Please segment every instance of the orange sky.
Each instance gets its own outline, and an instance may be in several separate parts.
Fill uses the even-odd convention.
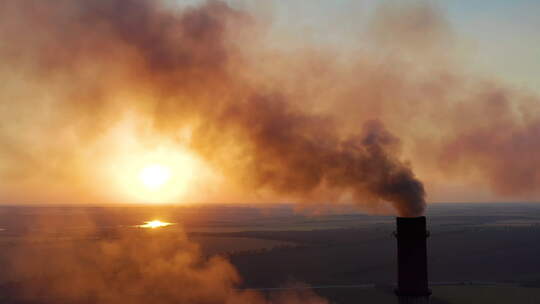
[[[540,100],[534,91],[504,80],[506,75],[487,75],[470,67],[478,55],[470,53],[467,38],[461,36],[455,11],[421,1],[411,5],[382,3],[363,16],[356,40],[349,35],[347,43],[298,35],[299,27],[283,25],[283,15],[217,2],[177,8],[152,2],[130,0],[130,4],[91,4],[78,1],[41,4],[32,7],[10,0],[0,13],[0,37],[11,43],[0,45],[0,74],[4,80],[0,94],[0,179],[0,201],[4,203],[92,203],[294,202],[307,203],[325,202],[358,203],[363,210],[392,212],[387,201],[397,209],[423,199],[423,192],[415,188],[420,180],[424,185],[427,201],[537,201],[540,187],[539,157],[536,152],[540,146]],[[164,179],[159,176],[141,177],[146,169],[158,166],[165,169],[167,177],[155,187],[149,179]],[[340,23],[324,28],[329,33]],[[349,15],[342,24],[352,25]]]

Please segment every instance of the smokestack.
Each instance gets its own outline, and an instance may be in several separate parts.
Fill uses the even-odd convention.
[[[431,291],[428,287],[427,260],[427,254],[426,241],[428,234],[426,227],[426,216],[419,217],[397,217],[397,231],[395,235],[397,239],[398,247],[398,286],[396,290],[396,294],[399,298],[399,304],[410,303],[428,303]]]

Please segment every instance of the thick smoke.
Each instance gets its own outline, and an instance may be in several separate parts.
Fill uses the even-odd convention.
[[[197,245],[189,240],[182,231],[175,229],[171,231],[136,231],[141,229],[133,228],[129,230],[100,232],[89,228],[76,232],[65,233],[65,225],[62,238],[70,240],[62,241],[45,234],[41,235],[34,233],[13,250],[10,261],[10,269],[3,274],[9,274],[11,279],[20,284],[13,286],[10,297],[19,301],[34,303],[101,303],[106,304],[137,303],[229,304],[323,304],[329,303],[306,288],[268,294],[239,289],[241,279],[232,265],[224,258],[217,256],[207,258],[202,256]],[[45,229],[52,230],[51,225],[47,225]]]
[[[397,154],[398,140],[387,132],[380,122],[368,122],[359,135],[343,136],[335,129],[335,121],[328,116],[308,113],[277,88],[263,88],[243,76],[249,68],[243,65],[239,40],[241,27],[252,24],[252,19],[220,2],[209,2],[203,6],[180,11],[168,10],[159,2],[139,0],[115,1],[59,1],[54,3],[6,1],[3,10],[13,17],[6,20],[4,35],[15,35],[21,25],[36,29],[37,38],[25,39],[15,44],[15,51],[8,47],[3,54],[15,62],[30,64],[29,76],[42,75],[36,80],[37,86],[58,87],[59,93],[51,102],[55,108],[53,113],[80,127],[78,134],[104,129],[114,117],[116,109],[135,108],[153,116],[157,130],[171,134],[188,125],[193,129],[190,145],[228,178],[235,179],[247,189],[257,189],[295,200],[304,200],[316,191],[335,193],[332,199],[337,200],[348,192],[360,204],[390,202],[401,216],[416,216],[424,211],[424,189],[407,164],[401,162]],[[147,101],[131,101],[127,104],[114,104],[113,95],[126,90],[135,95],[142,94],[149,97]],[[92,134],[82,137],[87,141]]]
[[[212,161],[218,159],[215,163],[219,166],[219,156],[227,154],[228,142],[237,140],[246,145],[238,153],[248,156],[239,160],[232,166],[220,166],[232,174],[241,165],[242,180],[251,188],[268,189],[281,194],[299,197],[308,195],[319,187],[335,191],[352,191],[355,201],[362,202],[390,201],[401,216],[413,216],[422,214],[424,207],[424,190],[422,185],[415,177],[410,168],[399,160],[394,154],[399,144],[399,140],[386,131],[379,121],[369,121],[362,127],[363,133],[341,139],[332,127],[332,122],[325,118],[294,111],[281,96],[253,96],[243,103],[233,105],[223,113],[224,117],[207,124],[196,130],[193,137],[195,148]],[[224,134],[224,130],[231,130],[232,134]]]
[[[478,95],[485,105],[477,116],[488,115],[489,119],[482,119],[478,121],[474,128],[461,128],[444,146],[444,151],[441,155],[442,168],[452,173],[466,172],[470,174],[478,174],[500,195],[525,199],[539,195],[540,173],[535,169],[540,163],[540,157],[537,152],[540,148],[540,118],[533,106],[540,104],[540,100],[535,97],[519,96],[514,92],[495,87],[486,92]],[[510,100],[517,101],[513,104]]]
[[[94,171],[108,151],[108,146],[96,148],[97,143],[128,115],[136,115],[152,123],[141,126],[141,133],[181,141],[249,197],[307,202],[328,201],[354,202],[363,207],[380,212],[389,201],[399,215],[412,216],[422,214],[424,207],[424,189],[417,176],[426,181],[428,190],[436,184],[457,181],[474,185],[488,185],[491,192],[509,197],[529,199],[538,194],[540,176],[533,170],[537,165],[539,112],[534,106],[539,102],[537,97],[496,82],[472,77],[460,65],[459,43],[443,13],[432,5],[420,4],[395,6],[388,1],[377,9],[358,50],[339,51],[307,46],[292,49],[275,34],[267,42],[265,25],[254,16],[219,1],[211,1],[199,6],[178,8],[161,1],[133,0],[94,1],[7,1],[0,3],[0,37],[2,41],[0,73],[6,80],[0,92],[2,125],[0,129],[2,175],[14,185],[6,185],[8,198],[27,195],[27,187],[61,192],[69,182],[72,198],[90,197],[96,188]]]

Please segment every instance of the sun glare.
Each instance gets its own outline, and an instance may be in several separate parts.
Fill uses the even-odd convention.
[[[142,169],[139,174],[139,178],[143,185],[149,189],[154,190],[158,189],[164,185],[170,180],[171,176],[171,172],[169,168],[165,166],[158,164],[154,164],[147,166]]]
[[[217,176],[205,162],[192,151],[175,140],[173,142],[149,135],[143,137],[136,131],[140,122],[135,118],[126,118],[125,122],[119,123],[118,127],[111,132],[110,136],[104,143],[109,149],[103,162],[103,178],[108,179],[109,184],[102,188],[109,190],[108,199],[116,202],[152,204],[184,204],[194,200],[193,197],[207,196],[207,192],[199,191],[201,185],[219,180]]]
[[[154,220],[150,221],[144,222],[146,223],[142,225],[138,225],[138,227],[142,228],[146,228],[153,229],[165,227],[172,225],[172,223],[164,222],[163,222],[159,220]]]

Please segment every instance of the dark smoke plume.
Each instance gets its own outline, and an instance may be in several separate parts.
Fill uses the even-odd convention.
[[[307,195],[317,188],[323,186],[331,190],[352,191],[355,201],[363,203],[385,201],[391,202],[401,216],[415,216],[423,213],[425,206],[423,185],[416,178],[410,168],[396,157],[396,153],[399,140],[384,129],[379,121],[369,121],[362,127],[363,133],[345,138],[340,138],[333,128],[332,122],[325,118],[307,114],[293,110],[283,98],[276,96],[254,96],[243,103],[234,106],[222,113],[224,117],[204,125],[194,133],[194,142],[197,149],[211,161],[223,154],[227,153],[228,146],[226,142],[239,138],[247,146],[238,152],[249,157],[242,158],[231,168],[225,168],[231,171],[237,170],[239,163],[249,187],[268,188],[278,193],[300,197]],[[223,130],[234,130],[230,140]]]
[[[265,26],[257,17],[218,1],[180,8],[161,1],[137,0],[85,1],[7,1],[0,3],[0,39],[7,42],[0,45],[0,73],[5,81],[0,92],[2,126],[0,134],[3,177],[15,185],[7,188],[14,197],[29,195],[25,188],[47,189],[56,194],[68,181],[74,198],[88,197],[95,192],[96,169],[111,149],[101,141],[127,116],[135,115],[145,122],[137,131],[155,138],[174,139],[189,147],[236,187],[242,195],[253,199],[308,202],[345,201],[376,211],[384,211],[385,202],[391,202],[400,215],[418,215],[424,208],[424,190],[418,179],[424,180],[429,193],[435,186],[452,182],[489,187],[490,192],[504,197],[530,199],[538,196],[540,177],[532,168],[538,167],[538,96],[497,82],[465,73],[456,56],[459,42],[441,11],[429,4],[397,5],[386,2],[377,9],[367,28],[368,35],[362,42],[375,50],[350,51],[322,50],[316,47],[291,48],[276,35],[271,43],[265,40]],[[36,190],[36,197],[46,196]]]
[[[420,215],[425,208],[423,187],[407,165],[399,159],[396,147],[399,141],[378,122],[367,122],[362,134],[342,136],[336,129],[334,118],[304,110],[277,88],[263,88],[243,76],[247,69],[241,55],[240,28],[254,22],[251,18],[221,2],[211,1],[202,6],[180,10],[166,9],[160,1],[130,0],[107,1],[57,1],[53,3],[38,1],[7,1],[3,3],[4,14],[11,17],[4,21],[2,37],[16,39],[21,26],[35,29],[34,38],[19,38],[13,46],[3,50],[3,56],[15,64],[27,64],[29,69],[21,69],[36,85],[57,88],[58,94],[52,101],[55,114],[63,125],[78,127],[75,131],[87,141],[95,130],[104,131],[122,108],[137,109],[153,116],[157,130],[171,134],[187,126],[193,129],[190,145],[227,177],[251,189],[258,189],[295,200],[304,200],[315,192],[333,193],[330,200],[338,200],[348,192],[358,204],[372,204],[383,201],[391,203],[401,216]],[[130,100],[128,104],[115,104],[113,96],[123,91],[150,97],[145,101]]]

